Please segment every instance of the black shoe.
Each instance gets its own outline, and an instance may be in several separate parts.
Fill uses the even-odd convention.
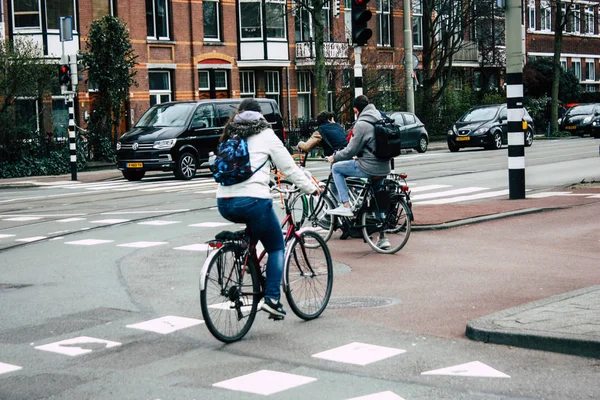
[[[273,315],[280,316],[282,317],[286,315],[286,313],[282,306],[280,302],[275,303],[270,299],[265,299],[264,302],[261,307],[261,310],[265,311]]]

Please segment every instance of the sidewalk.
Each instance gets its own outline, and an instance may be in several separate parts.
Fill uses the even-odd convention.
[[[466,328],[466,336],[473,340],[591,357],[600,358],[600,286],[593,286],[581,290],[569,292],[469,321]],[[413,205],[415,220],[413,226],[414,231],[446,229],[502,218],[574,207],[600,202],[600,184],[554,190],[548,193],[532,193],[524,200],[511,200],[504,198],[461,204],[427,205]],[[67,183],[73,183],[70,175],[6,179],[0,180],[0,189],[26,187],[47,183],[63,181]],[[122,177],[121,172],[115,168],[82,172],[78,172],[78,181],[83,183],[116,180]]]

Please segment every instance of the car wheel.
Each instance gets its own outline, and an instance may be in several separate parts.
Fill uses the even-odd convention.
[[[498,132],[496,132],[493,137],[493,141],[492,142],[488,147],[488,149],[493,149],[497,150],[502,148],[502,138],[500,133]]]
[[[416,148],[417,152],[422,153],[426,152],[428,147],[428,142],[426,136],[425,137],[424,135],[420,137],[419,142],[419,146]]]
[[[176,168],[174,172],[176,177],[183,180],[189,180],[193,178],[196,174],[196,170],[197,160],[193,154],[189,152],[185,152],[180,155]]]
[[[143,170],[123,170],[122,173],[124,178],[128,180],[129,181],[138,181],[142,179],[145,175],[145,171]]]
[[[532,145],[533,141],[533,132],[529,129],[527,129],[525,133],[524,143],[526,147],[530,147]]]
[[[458,152],[460,148],[460,147],[457,146],[453,144],[449,143],[448,142],[448,147],[451,153],[452,152]]]

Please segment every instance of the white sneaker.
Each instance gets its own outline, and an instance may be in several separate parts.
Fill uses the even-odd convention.
[[[344,205],[341,205],[337,207],[338,208],[327,210],[326,212],[327,214],[339,216],[351,217],[354,215],[352,211],[349,207],[345,207]]]
[[[391,245],[387,237],[383,237],[385,238],[379,238],[376,244],[376,247],[383,250],[388,249],[392,246]]]

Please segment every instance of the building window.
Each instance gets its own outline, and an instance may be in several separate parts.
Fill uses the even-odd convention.
[[[540,31],[552,31],[552,12],[550,2],[546,0],[542,0],[540,3]]]
[[[198,72],[199,82],[199,90],[201,91],[205,91],[210,90],[210,82],[209,71],[200,71]]]
[[[146,0],[146,12],[147,34],[148,38],[160,40],[170,40],[169,29],[169,5],[168,0]]]
[[[352,75],[351,70],[347,69],[344,69],[342,72],[342,87],[345,88],[349,88],[351,85],[352,79]]]
[[[325,2],[323,5],[322,13],[323,19],[323,39],[325,42],[333,40],[331,38],[331,21],[330,2]]]
[[[75,5],[73,0],[45,0],[46,10],[46,21],[48,29],[59,29],[59,17],[64,16],[73,16],[73,27],[77,26],[74,13]]]
[[[378,108],[388,111],[393,107],[394,94],[393,85],[393,72],[390,70],[380,70],[378,75],[378,88],[380,95],[378,102]]]
[[[255,97],[255,76],[254,71],[240,71],[240,97]]]
[[[573,74],[577,77],[578,81],[581,81],[581,61],[579,60],[572,60],[571,66]]]
[[[596,86],[594,85],[588,85],[590,84],[586,85],[586,92],[596,92]]]
[[[595,25],[594,12],[594,8],[592,7],[586,7],[585,10],[585,33],[590,34],[595,34]]]
[[[529,29],[531,30],[535,30],[536,28],[536,8],[535,0],[529,0],[528,7],[528,19]]]
[[[391,27],[390,20],[391,16],[390,5],[390,0],[377,0],[376,3],[377,29],[377,44],[380,46],[391,46]]]
[[[567,63],[566,59],[561,59],[560,61],[560,65],[563,70],[566,71],[567,71]]]
[[[296,10],[295,21],[295,32],[296,42],[306,42],[312,39],[311,25],[312,27],[311,21],[310,14],[308,10],[302,7],[298,7]]]
[[[412,4],[412,8],[413,16],[412,20],[413,38],[413,46],[423,46],[422,27],[422,19],[423,17],[421,0],[414,0]]]
[[[306,71],[300,71],[297,76],[298,76],[298,120],[308,121],[311,117],[311,95],[312,91],[311,78],[310,72]]]
[[[573,5],[572,8],[570,17],[571,28],[571,32],[576,33],[580,33],[581,31],[581,16],[580,9],[578,5]]]
[[[17,29],[29,29],[27,28],[41,29],[40,10],[40,4],[38,0],[13,0],[13,9],[14,27]]]
[[[278,39],[286,39],[286,5],[285,0],[270,0],[265,3],[265,9],[267,33],[267,38]]]
[[[586,81],[595,81],[595,64],[594,60],[586,60]]]
[[[280,102],[280,76],[279,71],[265,71],[265,94],[266,98],[272,99],[276,101],[279,106]]]
[[[168,102],[172,100],[171,84],[170,79],[170,72],[166,71],[154,72],[148,72],[149,78],[149,83],[150,105],[153,106],[153,105]]]
[[[262,17],[261,2],[249,1],[240,1],[240,11],[241,39],[259,39],[263,37],[262,30]]]
[[[92,0],[92,20],[100,19],[105,16],[108,15],[114,16],[115,14],[113,0]]]
[[[215,70],[214,72],[215,90],[226,90],[228,89],[227,80],[227,72],[223,70]]]
[[[220,40],[220,23],[219,4],[219,0],[203,0],[203,16],[204,38],[206,40]]]

